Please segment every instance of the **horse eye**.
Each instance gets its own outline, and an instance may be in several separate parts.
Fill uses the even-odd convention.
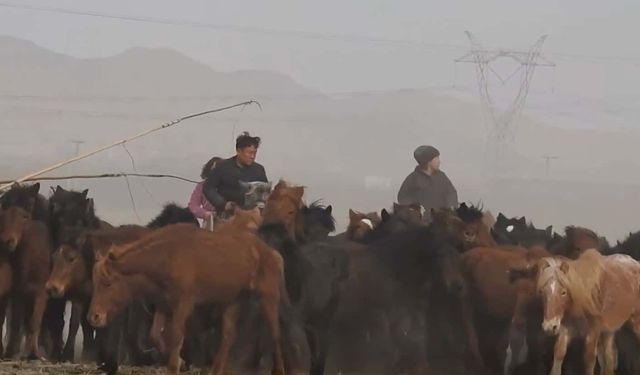
[[[566,290],[562,290],[561,294],[562,296],[566,296],[567,295],[567,291]]]

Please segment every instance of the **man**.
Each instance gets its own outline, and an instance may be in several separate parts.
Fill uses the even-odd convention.
[[[414,171],[405,179],[398,193],[398,203],[402,205],[419,204],[424,208],[427,215],[430,215],[431,209],[436,208],[457,208],[458,204],[458,200],[457,191],[445,173],[440,170],[440,153],[435,147],[422,145],[418,147],[414,152],[414,157],[418,164]]]
[[[245,203],[245,190],[241,185],[241,181],[246,182],[267,182],[265,170],[263,166],[255,162],[256,155],[261,141],[259,137],[252,137],[249,133],[245,132],[236,138],[236,156],[218,162],[215,167],[209,174],[203,186],[203,192],[206,198],[216,209],[219,214],[233,209],[234,204],[238,206],[243,207]]]

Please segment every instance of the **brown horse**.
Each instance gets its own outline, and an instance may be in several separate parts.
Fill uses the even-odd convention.
[[[245,210],[235,206],[233,216],[226,220],[214,227],[214,231],[223,232],[237,230],[244,230],[256,233],[263,221],[261,213],[258,207],[249,210]]]
[[[567,226],[565,229],[565,237],[563,241],[560,241],[551,246],[549,250],[554,254],[564,256],[571,259],[576,259],[585,251],[589,249],[596,249],[600,251],[605,251],[607,248],[606,240],[600,237],[593,231],[587,228],[575,226]]]
[[[223,307],[222,337],[219,350],[213,364],[212,373],[219,374],[223,373],[228,354],[235,338],[235,325],[241,301],[246,292],[258,293],[275,345],[273,373],[284,374],[278,317],[280,294],[283,280],[282,271],[282,258],[253,234],[245,232],[215,233],[199,229],[191,225],[177,224],[160,229],[132,244],[112,248],[106,257],[97,260],[93,271],[94,291],[88,318],[97,327],[105,326],[110,318],[137,298],[148,298],[155,301],[158,308],[168,317],[169,354],[168,371],[176,375],[179,371],[180,354],[186,322],[197,304],[217,303]]]
[[[34,220],[29,212],[19,207],[14,207],[2,210],[0,217],[0,241],[4,246],[3,251],[8,251],[13,267],[13,286],[11,295],[12,305],[11,333],[6,356],[13,357],[19,350],[21,338],[20,333],[21,323],[19,318],[23,315],[27,333],[26,340],[26,353],[28,358],[41,358],[38,341],[43,316],[47,301],[45,286],[50,270],[50,257],[52,246],[49,230],[43,222]]]
[[[631,257],[619,254],[604,256],[594,249],[586,250],[577,260],[548,257],[541,259],[532,270],[535,275],[537,289],[541,296],[544,308],[543,331],[556,337],[552,375],[560,375],[568,344],[573,337],[585,336],[584,360],[586,374],[593,374],[598,353],[602,354],[600,364],[604,374],[609,375],[614,374],[616,360],[615,355],[614,334],[628,321],[638,339],[640,339],[640,264]]]
[[[469,250],[462,255],[462,267],[466,282],[466,288],[462,299],[464,327],[467,335],[469,353],[477,369],[484,369],[484,362],[480,347],[476,326],[473,322],[479,314],[499,323],[503,330],[498,336],[509,334],[506,345],[505,352],[499,351],[499,356],[503,363],[505,373],[511,373],[517,364],[521,364],[527,357],[527,339],[526,335],[528,320],[536,302],[535,285],[531,279],[519,279],[516,283],[510,280],[509,271],[521,267],[526,267],[542,257],[550,255],[545,249],[526,250],[522,248],[500,248],[482,247]],[[497,342],[487,344],[492,348],[496,348]]]
[[[432,225],[436,228],[449,233],[456,239],[461,250],[464,251],[477,247],[498,247],[491,234],[490,226],[487,225],[487,217],[489,214],[484,213],[481,209],[472,205],[468,206],[463,202],[455,211],[448,209],[432,209],[431,213]]]
[[[377,227],[382,221],[380,216],[377,212],[363,213],[349,209],[349,223],[345,235],[346,239],[353,241],[362,241],[366,236],[369,233]]]

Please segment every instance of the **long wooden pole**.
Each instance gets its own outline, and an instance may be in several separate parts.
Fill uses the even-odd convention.
[[[154,132],[165,129],[186,120],[204,115],[227,110],[234,108],[251,104],[255,104],[260,105],[257,101],[252,100],[220,108],[205,111],[185,116],[164,124],[158,127],[147,130],[128,138],[117,141],[81,155],[68,159],[22,177],[9,183],[0,186],[0,192],[10,188],[13,184],[22,182],[59,168],[66,165],[83,159],[119,145],[129,142],[147,135]]]

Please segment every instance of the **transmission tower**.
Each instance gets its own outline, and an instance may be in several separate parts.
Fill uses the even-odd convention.
[[[517,124],[516,120],[521,113],[525,103],[534,71],[538,67],[555,67],[555,64],[540,54],[541,48],[548,35],[541,36],[529,51],[519,51],[507,49],[485,49],[480,43],[469,31],[465,31],[471,45],[471,50],[461,57],[455,60],[455,63],[470,63],[475,65],[479,92],[485,112],[487,113],[486,124],[488,132],[487,145],[488,155],[493,162],[501,162],[512,155],[514,146]],[[495,102],[489,87],[492,80],[497,79],[502,86],[520,74],[520,84],[516,94],[502,110]],[[496,61],[503,58],[512,59],[518,67],[506,76],[499,74],[492,65]]]

